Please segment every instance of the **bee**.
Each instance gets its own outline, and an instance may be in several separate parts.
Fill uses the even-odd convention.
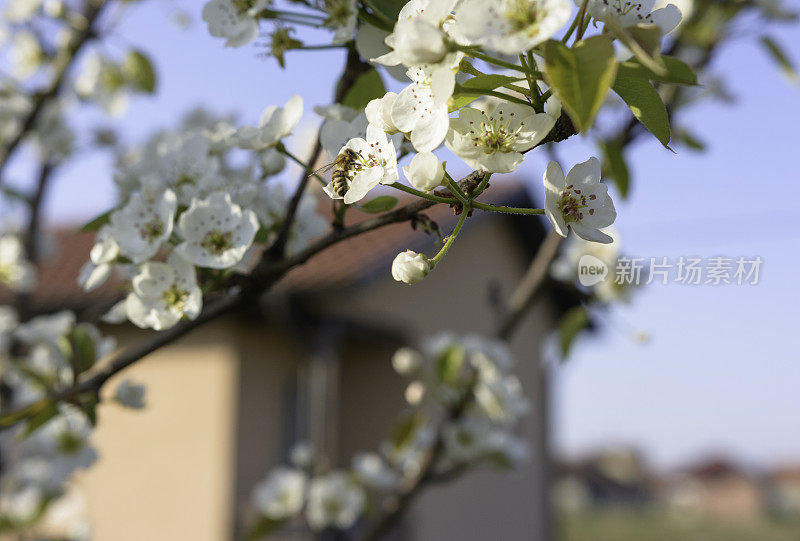
[[[322,174],[333,169],[331,180],[331,185],[334,193],[344,198],[349,188],[349,181],[352,174],[362,168],[361,157],[357,152],[351,149],[347,148],[337,156],[333,162],[312,173],[312,175]]]

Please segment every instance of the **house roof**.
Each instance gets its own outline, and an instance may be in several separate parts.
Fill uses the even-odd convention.
[[[387,270],[396,253],[405,249],[423,250],[435,242],[430,235],[412,229],[407,221],[387,226],[341,242],[318,254],[305,264],[294,269],[275,288],[285,292],[302,292],[351,286]],[[32,300],[37,312],[68,308],[80,311],[92,306],[109,304],[122,295],[122,277],[113,278],[99,288],[89,293],[84,292],[77,283],[77,278],[93,244],[94,233],[78,233],[74,227],[63,227],[51,231],[56,248],[53,253],[43,258],[39,283]],[[514,222],[513,230],[519,233],[522,249],[534,250],[544,237],[545,229],[539,220],[526,216],[503,215],[504,219]],[[485,201],[518,205],[532,205],[531,201],[524,187],[517,183],[497,182],[481,199]],[[452,209],[444,205],[436,205],[423,212],[439,225],[443,235],[449,232],[456,220]],[[348,213],[347,224],[357,223],[373,216],[353,210]],[[477,213],[467,224],[470,228],[489,216],[500,216],[488,213]],[[0,287],[0,303],[9,301],[9,292]],[[408,203],[409,199],[402,199],[400,204]],[[325,200],[325,209],[330,208]]]

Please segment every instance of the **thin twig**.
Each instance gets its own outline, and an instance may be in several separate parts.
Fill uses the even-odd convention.
[[[110,4],[110,0],[102,0],[95,2],[87,2],[88,7],[84,16],[86,20],[86,26],[71,39],[64,51],[56,60],[53,65],[54,74],[51,84],[43,91],[34,95],[32,99],[32,106],[26,117],[22,120],[20,128],[7,144],[0,146],[0,185],[3,181],[3,172],[12,154],[25,137],[34,127],[48,102],[58,96],[65,81],[65,77],[77,54],[88,41],[96,36],[94,24],[106,6]]]

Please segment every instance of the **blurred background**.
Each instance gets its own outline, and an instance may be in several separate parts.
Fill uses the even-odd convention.
[[[799,86],[777,68],[759,43],[760,29],[754,19],[718,53],[703,79],[704,91],[723,92],[731,98],[697,103],[682,116],[683,126],[706,145],[703,153],[677,142],[672,153],[652,138],[640,138],[627,156],[633,182],[626,200],[616,196],[620,247],[625,256],[642,258],[717,257],[763,259],[757,285],[651,284],[635,288],[628,301],[593,314],[596,330],[579,336],[566,360],[560,359],[554,337],[547,335],[567,299],[550,299],[546,310],[531,317],[550,322],[544,330],[532,324],[520,331],[524,345],[541,349],[542,374],[531,375],[529,391],[549,389],[539,405],[554,456],[553,500],[558,513],[554,528],[560,540],[650,539],[778,541],[800,539],[800,370],[796,322],[800,235],[796,226],[794,189],[800,180],[796,123],[800,116]],[[114,30],[103,46],[110,53],[133,45],[149,54],[158,72],[158,89],[153,97],[133,97],[126,113],[113,121],[86,107],[73,119],[76,127],[89,129],[112,122],[126,143],[141,142],[155,130],[173,128],[179,118],[198,106],[254,124],[266,106],[283,103],[295,92],[304,96],[306,116],[288,145],[298,156],[308,155],[320,119],[311,112],[312,106],[329,104],[344,58],[343,51],[289,52],[282,70],[262,45],[230,50],[210,36],[200,17],[201,1],[146,1],[118,12]],[[260,438],[246,446],[247,436],[269,430],[278,410],[296,420],[271,427],[288,442],[298,436],[343,439],[334,445],[342,454],[375,442],[336,428],[329,405],[313,406],[297,397],[322,385],[325,397],[361,380],[358,370],[332,390],[328,365],[312,365],[290,393],[273,383],[276,403],[265,401],[265,386],[227,398],[223,394],[246,383],[297,380],[295,371],[276,380],[274,372],[227,372],[223,365],[209,365],[193,386],[197,393],[184,400],[197,406],[206,425],[188,426],[184,436],[214,460],[237,461],[236,476],[254,480],[285,453],[285,446]],[[44,208],[52,231],[69,229],[113,207],[116,197],[111,156],[88,153],[60,171]],[[290,279],[287,291],[350,288],[401,304],[411,302],[393,284],[363,285],[379,273],[387,280],[389,264],[378,256],[355,269],[336,267],[338,261],[364,252],[352,247]],[[550,155],[534,151],[511,179],[497,182],[499,194],[542,200],[541,176]],[[164,354],[194,359],[203,354],[222,358],[231,351],[207,349],[209,343],[234,344],[239,359],[259,337],[227,332],[223,325],[182,351]],[[223,405],[236,404],[271,413],[238,420],[253,430],[239,428],[230,439],[251,450],[245,458],[217,438],[194,440],[199,433],[227,430]],[[122,457],[140,423],[111,413],[107,424],[122,423],[117,432],[99,435],[102,455]],[[143,363],[143,378],[153,390],[150,419],[166,411],[180,419],[179,409],[157,400],[159,388],[181,385],[184,373],[147,375],[153,364]],[[97,476],[126,482],[136,486],[136,452],[129,447],[130,462],[107,460],[99,463]],[[593,141],[576,136],[556,149],[565,169],[598,153]],[[436,315],[365,350],[387,365],[393,344],[433,327]],[[530,256],[520,239],[508,240],[507,264],[510,274],[520,273]],[[219,495],[198,506],[213,514],[226,497],[225,479],[208,472],[206,489]],[[768,33],[800,54],[800,28],[774,24]],[[481,230],[508,229],[506,223],[476,228],[464,245],[488,249]],[[399,408],[403,389],[399,381],[374,390],[377,395],[393,390],[398,402],[385,406],[387,419]],[[28,169],[24,157],[14,163],[9,176],[24,190]],[[346,314],[370,313],[369,301],[353,300]],[[482,325],[451,316],[450,325],[458,332]],[[335,294],[323,293],[310,300],[316,307],[334,305]],[[342,419],[362,410],[342,400],[337,410]],[[411,241],[402,236],[387,246],[391,256]],[[451,159],[454,177],[469,170],[456,159]],[[362,418],[364,425],[379,427],[382,415]],[[176,468],[160,450],[165,476]],[[289,166],[284,181],[293,182],[301,170]],[[246,498],[251,481],[236,489],[235,498]],[[69,254],[86,254],[87,242],[66,250]],[[326,320],[342,320],[342,313],[322,310]],[[89,493],[106,483],[87,479]],[[13,220],[15,208],[3,209],[4,220]],[[183,466],[193,472],[192,459],[202,460],[193,454]],[[497,280],[504,279],[505,270],[490,271]],[[468,285],[489,291],[487,281]],[[403,87],[386,77],[387,89]],[[449,262],[455,272],[460,251]],[[300,403],[319,411],[297,411]],[[165,432],[175,426],[163,416]],[[225,378],[237,381],[221,391]],[[310,44],[315,34],[300,34]],[[425,290],[413,297],[423,303]],[[314,355],[325,355],[325,343]]]

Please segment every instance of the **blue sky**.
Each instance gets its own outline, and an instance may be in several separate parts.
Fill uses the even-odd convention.
[[[638,256],[762,256],[761,283],[755,286],[711,286],[653,285],[639,289],[631,304],[614,309],[607,317],[607,332],[578,342],[571,359],[556,372],[556,439],[559,449],[574,455],[607,443],[636,445],[661,466],[677,465],[699,455],[720,451],[754,464],[794,460],[800,462],[798,334],[796,330],[800,256],[793,190],[800,180],[796,154],[800,148],[795,124],[800,118],[800,92],[783,78],[752,39],[743,39],[726,48],[715,66],[739,100],[733,105],[711,104],[696,107],[691,117],[693,131],[709,143],[709,152],[699,154],[680,148],[676,156],[652,140],[638,144],[628,157],[636,181],[630,199],[617,205],[624,252]],[[120,54],[131,44],[150,53],[159,73],[159,92],[154,98],[135,98],[127,115],[115,121],[127,140],[139,141],[157,128],[170,128],[184,112],[201,103],[213,111],[237,113],[241,119],[255,124],[264,106],[281,103],[296,92],[306,99],[307,124],[317,123],[310,106],[329,103],[333,82],[342,66],[342,52],[287,53],[288,69],[282,71],[273,60],[261,58],[257,47],[229,49],[208,35],[198,13],[203,2],[146,2],[121,14],[119,26],[104,47],[110,54]],[[108,158],[86,156],[61,174],[47,202],[49,216],[57,223],[75,223],[105,211],[115,198]],[[565,167],[587,159],[593,148],[576,137],[558,148]],[[529,179],[532,191],[539,196],[545,156],[529,158],[517,177]],[[170,21],[176,7],[186,9],[194,23],[183,31]],[[771,32],[787,45],[800,43],[800,29],[785,28]],[[644,346],[630,339],[635,329],[647,330],[653,339]],[[90,125],[101,117],[85,110],[77,124]],[[294,141],[296,149],[306,145],[309,131],[300,129]]]

